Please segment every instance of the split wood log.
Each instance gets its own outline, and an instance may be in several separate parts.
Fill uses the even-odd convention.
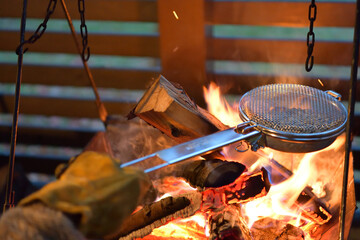
[[[135,107],[128,116],[129,120],[137,116],[142,119],[150,125],[156,128],[172,139],[179,143],[182,143],[188,141],[211,134],[220,130],[224,130],[229,128],[214,116],[204,109],[195,104],[189,96],[185,92],[182,87],[175,83],[172,83],[160,75],[152,84],[148,90],[144,94]],[[224,160],[224,157],[218,152],[213,152],[213,153],[203,156],[206,159],[212,159],[216,158]],[[155,156],[147,161],[153,163],[160,160]],[[231,168],[233,164],[223,164],[223,170],[227,167]],[[178,169],[186,169],[193,166],[184,165]],[[197,181],[202,188],[203,185],[202,181]],[[175,175],[182,177],[180,171],[180,175]],[[177,166],[180,166],[178,162]]]
[[[306,186],[302,191],[295,203],[297,208],[301,208],[302,216],[316,223],[321,225],[326,223],[333,217],[329,209],[323,201],[314,194],[310,186]],[[285,178],[289,178],[294,174],[289,170],[274,159],[270,159],[270,165],[273,170],[280,174]]]
[[[174,174],[177,177],[181,177],[185,179],[192,187],[207,188],[215,188],[224,186],[229,184],[235,181],[246,169],[244,165],[237,162],[233,162],[225,161],[218,159],[208,159],[204,160],[198,160],[190,162],[175,169]]]
[[[209,214],[209,223],[210,233],[209,240],[224,240],[228,239],[235,240],[245,240],[242,231],[241,233],[240,212],[240,207],[236,204],[232,205],[228,205],[223,208],[217,209]]]
[[[216,188],[210,188],[206,189],[201,193],[203,194],[202,211],[212,210],[223,206],[224,205],[232,204],[245,203],[258,198],[265,196],[268,192],[270,188],[270,184],[267,178],[267,171],[263,169],[256,173],[249,175],[243,174],[231,184],[222,187]]]
[[[153,83],[140,100],[132,111],[128,116],[129,119],[137,116],[144,120],[178,142],[181,143],[213,133],[217,131],[229,128],[207,111],[195,104],[178,84],[170,82],[160,75]]]
[[[110,236],[106,239],[115,239],[119,238],[122,240],[132,239],[146,236],[154,229],[159,227],[177,218],[185,218],[193,215],[196,211],[207,212],[217,211],[218,209],[227,208],[229,204],[232,205],[239,203],[243,203],[256,198],[264,196],[268,191],[268,185],[264,179],[264,171],[259,171],[261,172],[248,176],[243,174],[232,183],[223,187],[206,189],[207,190],[201,192],[197,191],[193,191],[183,194],[171,197],[165,198],[159,201],[147,205],[138,211],[134,213],[129,217],[124,222],[117,233]]]
[[[117,239],[122,240],[130,240],[143,237],[151,233],[153,229],[157,228],[168,223],[169,222],[179,218],[185,218],[194,215],[196,211],[200,209],[202,197],[200,192],[194,191],[186,194],[180,195],[176,197],[168,197],[143,207],[143,208],[134,213],[126,219],[117,232],[112,235],[105,238],[107,240],[113,240]]]
[[[297,240],[304,240],[305,236],[304,232],[299,228],[287,223],[287,221],[276,220],[271,218],[264,218],[257,221],[252,225],[251,229],[248,229],[247,225],[244,222],[242,218],[240,218],[240,226],[245,240],[290,240],[288,239]]]

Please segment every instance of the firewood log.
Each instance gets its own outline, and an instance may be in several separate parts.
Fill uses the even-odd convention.
[[[242,232],[240,226],[240,209],[238,205],[227,205],[226,207],[218,209],[210,213],[209,222],[210,234],[209,239],[212,240],[245,240]]]
[[[148,89],[132,111],[127,117],[130,119],[137,116],[144,120],[178,142],[181,143],[213,133],[219,130],[224,130],[229,128],[207,111],[194,103],[179,85],[170,82],[160,75],[153,83],[149,89]]]
[[[192,161],[186,164],[181,165],[177,168],[174,169],[174,175],[177,177],[183,177],[192,187],[207,188],[211,187],[214,188],[224,186],[229,184],[233,182],[246,170],[245,166],[237,162],[233,162],[225,161],[218,159],[207,159],[205,160],[200,160]]]
[[[143,207],[143,208],[134,213],[125,220],[118,231],[114,234],[105,238],[107,240],[113,240],[117,239],[124,240],[130,240],[143,237],[151,233],[153,229],[157,228],[175,219],[181,218],[185,218],[193,215],[200,208],[201,200],[201,193],[194,191],[189,193],[177,196],[178,197],[168,197]]]
[[[254,199],[262,197],[266,195],[270,188],[270,184],[267,178],[267,171],[263,169],[256,173],[249,175],[247,174],[243,174],[231,184],[222,187],[216,188],[207,188],[202,192],[203,196],[202,210],[204,211],[209,210],[220,207],[223,205],[232,204],[245,203]]]
[[[288,239],[295,240],[304,240],[305,236],[304,232],[299,228],[287,223],[287,221],[283,221],[270,218],[264,218],[257,221],[252,225],[251,229],[248,228],[241,217],[240,226],[245,240],[290,240]]]
[[[301,208],[303,217],[304,217],[318,224],[323,224],[329,221],[333,217],[329,209],[323,201],[314,194],[311,187],[306,186],[302,191],[295,203],[297,207]],[[294,174],[289,170],[280,164],[280,163],[273,159],[271,159],[270,162],[273,169],[279,173],[285,178],[288,178]]]
[[[207,212],[212,212],[218,209],[227,208],[228,204],[232,204],[243,203],[256,198],[264,196],[268,190],[268,183],[264,179],[264,171],[247,176],[243,174],[237,179],[234,182],[222,187],[216,188],[208,188],[203,191],[193,191],[183,194],[165,198],[153,203],[146,205],[138,211],[132,214],[129,218],[125,220],[123,224],[115,234],[106,239],[115,239],[128,240],[145,236],[151,233],[152,230],[178,218],[185,218],[193,215],[196,211]],[[230,231],[237,231],[234,229]],[[234,232],[233,234],[238,234]]]
[[[222,130],[230,128],[224,124],[214,116],[204,109],[195,104],[178,84],[170,82],[160,75],[152,84],[128,116],[129,120],[137,116],[142,119],[150,125],[156,128],[172,139],[180,143],[192,140]],[[202,187],[206,185],[206,181],[216,181],[220,179],[214,180],[215,172],[208,176],[203,170],[202,175],[196,175],[202,179],[196,180],[191,179],[190,183]],[[225,172],[235,172],[232,170],[234,163],[218,165],[218,169],[223,176]],[[217,159],[226,160],[218,151],[201,157],[208,159]],[[186,171],[187,168],[192,169],[197,163],[194,164],[190,162],[190,165],[184,164],[179,168]],[[213,187],[228,183],[215,182]],[[185,176],[177,175],[176,176],[187,178],[184,172]],[[151,159],[152,162],[158,159]],[[239,176],[240,172],[234,179]],[[181,166],[178,162],[177,166]]]

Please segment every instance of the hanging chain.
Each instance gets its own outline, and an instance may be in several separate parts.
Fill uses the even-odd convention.
[[[307,56],[305,64],[305,68],[307,72],[310,72],[313,66],[314,60],[313,52],[315,41],[315,34],[313,31],[314,21],[315,23],[317,12],[317,7],[315,3],[315,0],[311,0],[311,4],[309,5],[309,9],[308,18],[310,22],[309,32],[307,34],[307,48],[308,46],[307,52]]]
[[[82,39],[82,43],[83,47],[81,55],[84,61],[88,61],[90,57],[90,49],[88,46],[88,32],[87,27],[85,23],[85,4],[84,0],[78,0],[78,11],[79,9],[81,23],[80,27],[80,31]]]
[[[36,42],[44,33],[47,27],[47,23],[50,17],[53,13],[55,9],[57,1],[58,0],[50,0],[47,8],[46,15],[43,21],[38,27],[31,37],[27,40],[20,43],[16,50],[16,54],[19,55],[20,53],[20,49],[26,44],[32,44]],[[24,53],[29,49],[27,48],[22,52]]]

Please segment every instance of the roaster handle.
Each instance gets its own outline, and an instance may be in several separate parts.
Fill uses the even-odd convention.
[[[126,163],[121,164],[120,167],[124,167],[134,165],[140,163],[144,161],[151,161],[156,158],[162,160],[161,163],[157,163],[155,166],[145,169],[144,172],[150,172],[159,169],[168,165],[176,163],[193,157],[207,154],[230,144],[244,140],[257,139],[261,136],[261,132],[257,130],[248,122],[237,125],[236,127],[221,131],[202,137],[183,143],[167,149],[162,150],[141,158],[130,161]]]

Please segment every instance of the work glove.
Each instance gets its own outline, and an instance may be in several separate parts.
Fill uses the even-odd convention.
[[[60,176],[57,180],[46,185],[41,189],[22,200],[19,205],[25,206],[39,201],[49,207],[63,212],[73,220],[76,219],[75,224],[82,233],[87,237],[96,238],[102,237],[112,233],[119,227],[125,218],[131,214],[138,205],[139,201],[144,197],[152,185],[147,175],[141,171],[130,168],[120,168],[114,159],[105,154],[88,151],[81,154],[72,160],[68,167],[58,171]]]

